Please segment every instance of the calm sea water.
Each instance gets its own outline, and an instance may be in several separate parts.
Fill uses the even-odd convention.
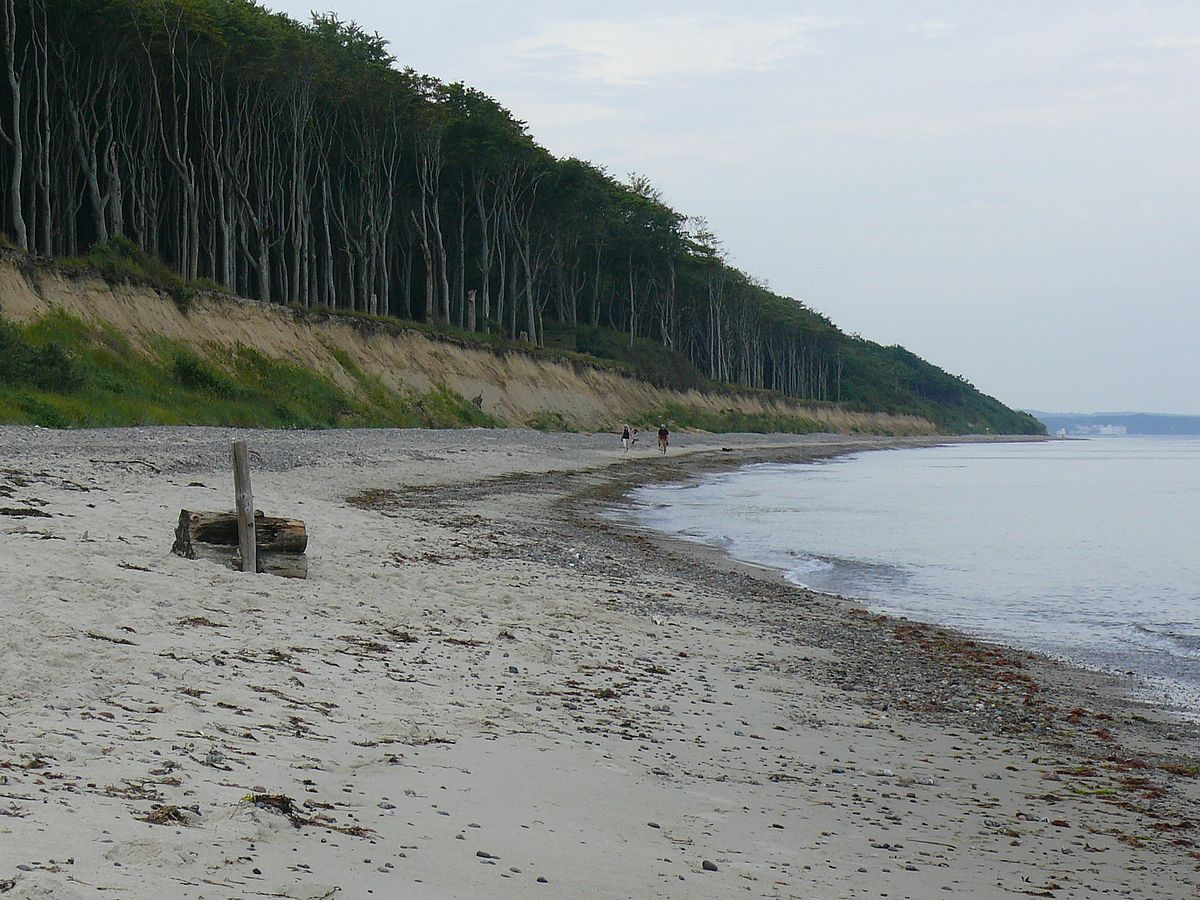
[[[822,591],[865,599],[877,610],[946,625],[1015,646],[1042,651],[1089,666],[1138,674],[1146,698],[1200,718],[1200,438],[1105,438],[1096,440],[1023,444],[974,444],[865,453],[816,465],[758,465],[677,485],[643,487],[634,493],[637,522],[682,538],[723,547],[734,558],[780,568],[792,582]]]

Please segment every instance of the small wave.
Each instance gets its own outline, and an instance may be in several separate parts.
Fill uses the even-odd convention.
[[[1192,657],[1200,656],[1200,634],[1183,632],[1175,629],[1181,626],[1151,626],[1139,624],[1134,624],[1131,630],[1137,634],[1140,642],[1153,644],[1157,648],[1177,656]]]
[[[857,559],[815,554],[790,553],[785,568],[785,577],[792,583],[804,588],[848,594],[865,598],[877,598],[892,594],[894,587],[909,575],[902,567]]]
[[[800,556],[793,559],[793,563],[789,571],[789,575],[796,576],[808,575],[832,571],[835,567],[834,561],[812,556]]]
[[[809,589],[813,587],[812,581],[823,578],[834,572],[835,566],[832,561],[812,556],[806,556],[792,553],[788,568],[784,577],[790,582],[801,588]]]

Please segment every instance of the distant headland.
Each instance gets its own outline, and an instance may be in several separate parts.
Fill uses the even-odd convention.
[[[1045,425],[1048,433],[1072,436],[1101,435],[1200,435],[1200,415],[1184,415],[1130,412],[1074,413],[1054,413],[1026,410]]]

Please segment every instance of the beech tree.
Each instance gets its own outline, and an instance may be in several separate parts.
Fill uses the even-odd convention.
[[[0,91],[0,228],[18,249],[32,253],[75,257],[126,239],[191,280],[203,278],[230,291],[263,301],[411,318],[542,343],[612,330],[631,354],[643,340],[660,344],[712,380],[775,390],[797,398],[895,403],[866,374],[879,366],[893,373],[898,397],[954,391],[916,383],[909,360],[842,335],[823,317],[732,267],[706,222],[679,214],[643,174],[619,180],[584,160],[556,158],[535,143],[523,123],[486,94],[400,68],[380,36],[328,13],[301,24],[247,0],[0,0],[3,76]]]

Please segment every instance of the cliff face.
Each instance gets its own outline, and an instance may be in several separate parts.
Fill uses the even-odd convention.
[[[846,412],[831,406],[792,402],[770,396],[664,390],[604,366],[536,353],[493,349],[429,335],[375,320],[309,314],[282,307],[210,294],[192,299],[186,314],[168,297],[147,286],[111,284],[96,276],[70,275],[50,267],[21,266],[12,260],[0,262],[0,316],[14,324],[29,325],[61,312],[101,333],[118,334],[135,353],[153,357],[166,343],[186,348],[219,370],[234,374],[238,355],[250,350],[266,358],[288,362],[328,379],[350,395],[363,391],[365,382],[401,397],[419,398],[440,387],[469,399],[482,395],[482,411],[506,424],[550,423],[562,427],[593,430],[612,429],[627,420],[637,422],[675,410],[685,425],[709,420],[793,422],[787,429],[916,434],[934,432],[933,424],[918,417]]]

